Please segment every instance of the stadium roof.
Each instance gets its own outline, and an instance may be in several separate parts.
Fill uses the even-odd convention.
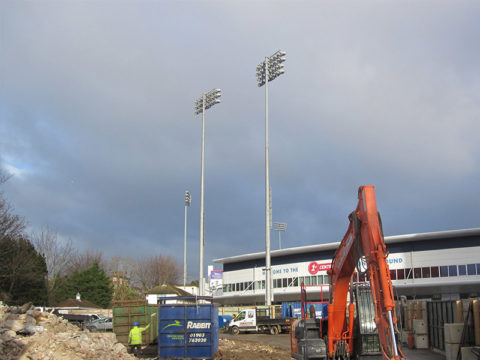
[[[414,241],[435,240],[446,238],[452,238],[476,236],[480,236],[480,228],[474,228],[470,229],[454,230],[413,234],[399,235],[389,236],[385,236],[385,243],[388,244],[410,242]],[[271,257],[292,255],[301,253],[334,250],[339,246],[340,242],[335,242],[326,244],[312,245],[275,250],[271,250]],[[234,256],[225,258],[215,259],[213,261],[219,264],[236,263],[236,262],[259,259],[265,257],[265,251],[254,253]]]

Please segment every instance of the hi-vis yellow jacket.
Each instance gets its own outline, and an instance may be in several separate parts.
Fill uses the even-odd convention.
[[[141,345],[142,343],[142,332],[148,329],[150,325],[149,323],[145,328],[136,326],[130,330],[129,334],[128,343],[131,345]]]

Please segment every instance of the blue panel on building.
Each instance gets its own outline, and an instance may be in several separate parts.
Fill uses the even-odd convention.
[[[183,358],[202,359],[207,358],[212,360],[218,348],[218,309],[216,305],[208,304],[176,304],[174,305],[159,305],[159,323],[158,352],[160,359]]]
[[[282,316],[285,318],[301,318],[301,302],[282,302]],[[316,318],[322,319],[326,319],[328,316],[327,308],[329,303],[321,302],[307,302],[304,310],[308,313],[311,305],[315,306]]]

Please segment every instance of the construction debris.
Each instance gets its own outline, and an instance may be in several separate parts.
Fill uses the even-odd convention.
[[[0,359],[9,360],[45,360],[49,359],[64,360],[96,359],[100,360],[117,359],[124,360],[136,358],[128,353],[126,347],[117,341],[114,333],[91,333],[87,330],[83,330],[65,320],[50,313],[38,311],[30,304],[26,304],[21,307],[8,307],[0,304]]]

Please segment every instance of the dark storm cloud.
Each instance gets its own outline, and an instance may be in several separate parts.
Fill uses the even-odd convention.
[[[286,72],[270,85],[270,161],[274,220],[289,223],[285,237],[290,247],[340,240],[347,227],[347,216],[356,204],[356,189],[363,184],[375,184],[386,235],[478,227],[478,125],[480,97],[478,37],[480,6],[473,2],[370,2],[341,4],[309,1],[297,2],[25,2],[13,1],[0,4],[1,35],[0,151],[2,168],[16,175],[4,186],[4,193],[35,230],[47,226],[58,229],[60,236],[72,238],[80,248],[97,248],[109,255],[145,256],[160,252],[183,259],[183,191],[190,189],[193,199],[189,214],[189,269],[197,272],[200,182],[200,116],[193,116],[193,103],[203,92],[218,87],[223,90],[222,102],[206,113],[206,263],[215,258],[264,250],[264,89],[255,85],[255,66],[278,49],[287,50]]]

